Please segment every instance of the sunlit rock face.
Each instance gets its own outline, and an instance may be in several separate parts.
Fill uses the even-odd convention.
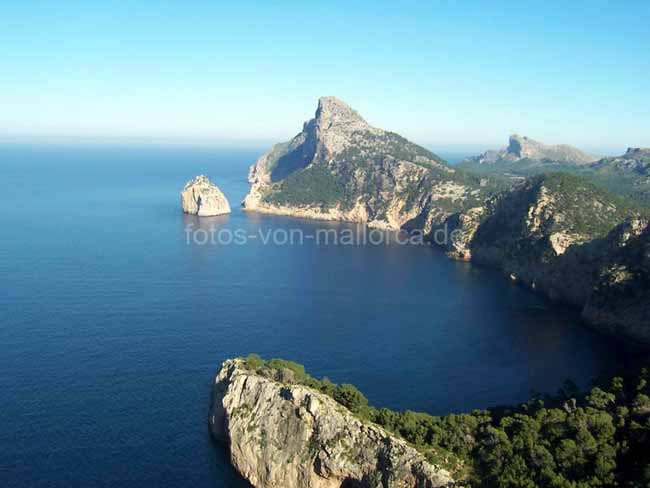
[[[362,421],[326,394],[293,382],[291,370],[278,371],[279,375],[271,376],[246,369],[240,360],[229,360],[224,362],[214,384],[209,422],[212,435],[218,440],[228,443],[231,462],[238,472],[256,488],[335,488],[350,487],[373,488],[433,488],[457,486],[447,471],[428,462],[424,456],[402,439],[397,438],[378,426]]]
[[[321,97],[314,118],[304,123],[302,131],[291,140],[276,145],[258,159],[249,172],[250,191],[243,202],[244,209],[252,211],[315,219],[360,222],[372,227],[396,230],[416,225],[422,227],[428,222],[439,222],[452,213],[480,202],[483,191],[479,179],[460,173],[435,154],[395,133],[371,126],[360,114],[336,97]]]
[[[185,213],[201,216],[214,216],[231,213],[231,209],[228,200],[218,187],[212,183],[207,177],[200,175],[187,183],[181,193],[181,202],[182,208]]]

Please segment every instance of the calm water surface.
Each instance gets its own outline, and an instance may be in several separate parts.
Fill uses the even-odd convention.
[[[611,344],[578,324],[575,312],[553,306],[510,283],[497,273],[450,261],[430,246],[379,246],[267,245],[251,240],[246,246],[188,245],[185,230],[189,224],[250,232],[297,228],[309,235],[326,226],[359,230],[357,226],[309,222],[242,213],[237,204],[247,192],[246,167],[263,151],[228,149],[26,146],[0,146],[0,229],[0,486],[151,486],[242,487],[226,460],[224,450],[210,441],[207,428],[208,396],[212,379],[222,360],[255,351],[266,357],[278,356],[304,363],[312,374],[358,385],[375,405],[441,414],[524,400],[531,390],[554,392],[568,376],[583,385],[619,360]],[[179,212],[179,191],[188,179],[203,172],[221,187],[234,207],[231,216],[197,220]]]

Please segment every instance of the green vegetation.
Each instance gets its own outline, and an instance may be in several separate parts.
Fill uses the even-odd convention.
[[[584,175],[596,185],[616,194],[627,198],[647,208],[650,208],[650,176],[641,177],[635,174],[617,174],[610,172],[603,172]]]
[[[443,159],[430,151],[407,140],[397,134],[389,132],[375,133],[368,131],[360,131],[351,135],[349,143],[330,161],[323,158],[311,161],[305,158],[300,146],[292,149],[285,144],[274,147],[269,158],[275,165],[272,175],[274,183],[268,188],[263,198],[266,203],[282,206],[316,206],[325,211],[337,207],[349,211],[361,197],[371,201],[376,214],[381,217],[389,208],[392,199],[387,197],[397,190],[399,197],[404,199],[408,209],[425,200],[435,185],[449,182],[465,186],[469,190],[463,199],[436,202],[436,206],[448,212],[457,212],[469,206],[478,205],[486,195],[504,188],[504,184],[496,185],[491,181],[499,178],[482,179],[471,173],[450,167]],[[401,181],[396,181],[396,176],[391,169],[396,167],[396,162],[408,162],[425,170],[415,168],[407,175],[400,174]]]
[[[470,486],[478,488],[576,488],[613,487],[632,488],[650,486],[650,371],[644,369],[626,378],[616,377],[606,384],[595,387],[586,395],[580,395],[575,385],[568,381],[556,397],[535,397],[520,406],[439,417],[415,412],[396,412],[383,408],[379,410],[369,405],[367,399],[352,385],[337,385],[326,379],[318,380],[309,376],[302,365],[277,359],[265,361],[255,354],[243,359],[245,368],[274,377],[281,376],[288,370],[294,382],[313,388],[330,396],[364,420],[375,423],[404,438],[426,455],[432,462],[444,465]]]
[[[565,173],[548,173],[529,178],[519,187],[511,192],[503,193],[496,203],[495,210],[478,229],[473,240],[474,246],[489,245],[510,239],[515,244],[509,248],[508,255],[516,260],[536,255],[536,250],[532,248],[523,250],[518,237],[527,237],[530,217],[528,213],[532,205],[536,206],[541,213],[539,220],[539,230],[542,235],[549,236],[556,232],[578,235],[587,240],[605,237],[614,227],[630,217],[647,214],[647,210],[640,207],[629,201],[598,188],[588,181],[578,176]],[[545,204],[541,204],[543,198],[547,198]],[[539,243],[534,242],[530,244],[536,247]]]
[[[496,163],[485,163],[481,164],[476,161],[470,160],[459,163],[456,167],[476,175],[494,178],[499,178],[504,182],[510,179],[510,184],[516,183],[517,179],[511,177],[528,177],[550,172],[559,172],[577,175],[588,180],[598,187],[621,197],[627,198],[644,207],[650,207],[650,158],[639,157],[634,164],[626,165],[624,159],[618,158],[606,158],[593,165],[578,165],[570,163],[547,160],[533,160],[525,158],[514,161],[500,161]]]
[[[532,184],[538,188],[542,185],[552,192],[556,200],[555,206],[566,216],[571,217],[563,222],[553,222],[550,232],[557,230],[564,230],[573,233],[586,234],[593,237],[604,237],[615,225],[632,216],[644,212],[638,205],[598,187],[581,177],[571,174],[558,172],[536,176],[531,179]]]
[[[352,196],[341,180],[323,165],[311,165],[304,169],[293,173],[274,185],[270,193],[266,196],[265,200],[271,203],[283,206],[319,205],[325,210],[336,206],[340,203],[346,204],[350,202]]]

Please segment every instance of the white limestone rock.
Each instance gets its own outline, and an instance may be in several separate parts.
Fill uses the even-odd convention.
[[[282,370],[282,377],[270,377],[258,372],[247,370],[241,360],[229,360],[223,363],[213,387],[209,424],[213,437],[228,444],[231,462],[238,472],[255,488],[338,488],[355,486],[373,488],[427,488],[458,487],[448,471],[427,461],[425,457],[405,441],[372,424],[362,421],[326,394],[292,382],[292,371]]]
[[[218,187],[212,183],[206,176],[200,175],[187,183],[181,193],[181,200],[182,208],[185,213],[201,216],[213,216],[225,214],[229,214],[231,210],[228,200]]]
[[[371,126],[352,108],[336,97],[321,97],[319,101],[315,117],[304,123],[302,131],[289,141],[278,144],[258,159],[249,172],[250,192],[242,203],[245,210],[313,219],[360,222],[372,227],[396,230],[412,226],[412,222],[428,220],[438,221],[467,206],[470,200],[478,203],[482,189],[477,178],[473,181],[460,175],[440,157],[392,132]]]

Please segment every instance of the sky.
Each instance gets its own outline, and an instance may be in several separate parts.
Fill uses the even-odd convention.
[[[0,4],[0,139],[143,139],[188,141],[280,141],[295,135],[315,110],[318,96],[336,95],[358,110],[372,125],[392,130],[428,147],[474,151],[506,145],[508,134],[519,133],[547,143],[565,143],[605,154],[621,152],[629,146],[650,146],[650,2],[572,1],[518,2],[423,1],[359,2],[135,1],[21,1]]]

